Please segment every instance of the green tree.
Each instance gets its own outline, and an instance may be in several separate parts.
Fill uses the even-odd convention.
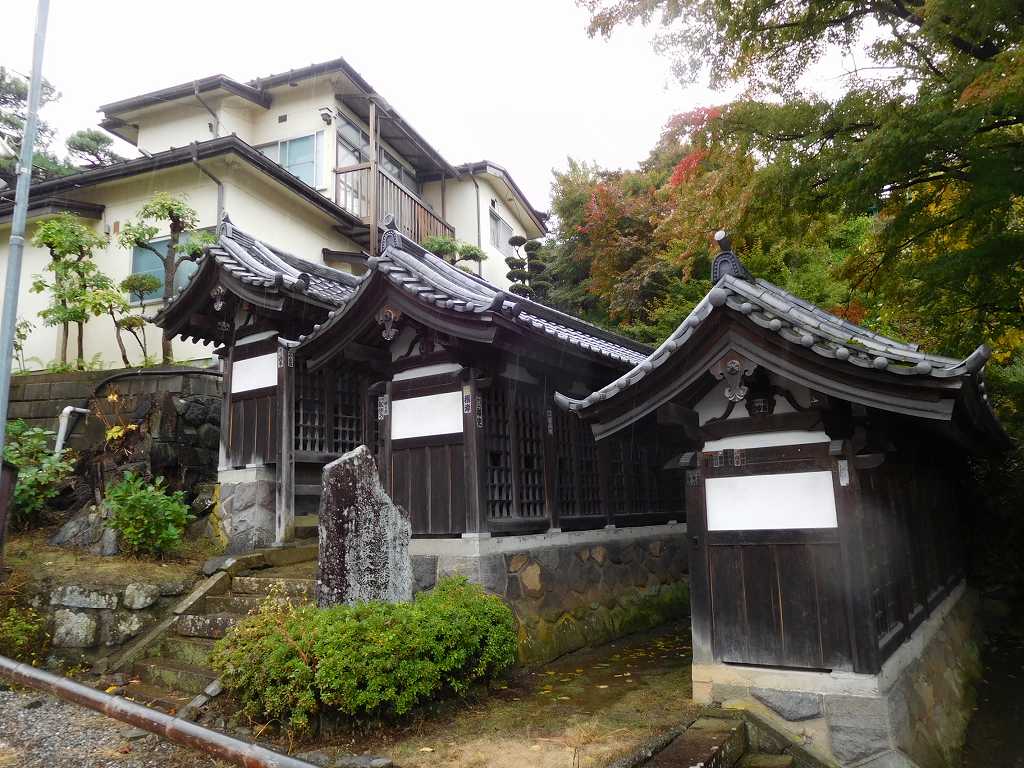
[[[151,197],[138,212],[136,220],[125,225],[120,234],[119,242],[125,249],[143,248],[155,255],[163,265],[163,299],[166,304],[173,296],[175,276],[183,263],[196,261],[207,246],[213,243],[215,238],[211,233],[198,229],[198,213],[181,197],[159,191]],[[163,334],[161,363],[168,364],[173,363],[171,337]],[[160,232],[157,222],[166,225],[169,232],[169,240],[165,249],[159,248],[154,242]]]
[[[868,247],[847,265],[846,276],[855,287],[884,296],[892,323],[920,327],[932,348],[961,354],[985,339],[1008,351],[1024,318],[1024,274],[1018,257],[1024,247],[1024,175],[1020,171],[1024,158],[1024,13],[1016,0],[853,0],[825,3],[771,3],[755,0],[722,3],[715,0],[588,0],[592,34],[610,35],[617,26],[635,21],[662,27],[657,46],[674,57],[675,72],[688,82],[707,72],[713,85],[743,81],[749,95],[725,109],[719,119],[721,132],[747,142],[766,166],[754,190],[787,190],[792,207],[809,214],[826,211],[875,217]],[[841,96],[829,100],[807,87],[809,69],[837,46],[859,63],[846,76]]]
[[[162,282],[159,277],[146,273],[136,273],[130,275],[120,282],[120,289],[136,300],[138,307],[142,307],[147,297],[161,288]],[[146,365],[150,364],[151,359],[149,354],[145,331],[146,319],[141,313],[125,315],[121,319],[121,327],[131,334],[140,347]]]
[[[447,235],[431,235],[424,239],[422,244],[425,249],[442,258],[450,264],[465,269],[469,266],[463,262],[479,263],[487,257],[479,247]]]
[[[0,138],[4,139],[14,154],[8,156],[0,153],[0,178],[13,187],[16,182],[14,170],[21,147],[28,111],[28,81],[6,68],[0,67]],[[54,130],[47,122],[40,120],[37,127],[33,161],[33,181],[69,173],[73,170],[69,165],[60,161],[49,149],[54,137]],[[50,83],[44,80],[40,107],[58,99],[60,95]]]
[[[50,305],[38,314],[45,325],[61,327],[61,342],[60,363],[67,366],[69,331],[71,323],[77,325],[77,367],[84,368],[84,325],[92,314],[89,293],[107,287],[110,280],[99,271],[93,259],[94,251],[107,246],[107,238],[95,232],[79,218],[69,213],[62,213],[41,223],[34,234],[33,245],[48,248],[51,257],[46,269],[51,275],[34,275],[31,290],[36,293],[50,292]]]
[[[117,162],[121,162],[125,159],[113,150],[113,139],[105,133],[97,129],[85,129],[74,132],[66,141],[66,146],[71,157],[81,163],[91,167],[108,165]]]

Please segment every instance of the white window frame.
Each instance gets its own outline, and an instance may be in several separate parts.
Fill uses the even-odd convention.
[[[324,181],[324,156],[325,150],[323,144],[326,139],[324,130],[319,130],[310,133],[306,133],[281,139],[256,146],[255,149],[263,154],[286,170],[289,168],[280,164],[281,150],[281,145],[306,138],[313,137],[314,147],[314,182],[313,187],[319,191],[325,191],[327,187]],[[276,156],[272,158],[267,155],[265,150],[273,146],[276,150]]]
[[[516,255],[515,249],[508,243],[508,239],[515,235],[515,230],[492,206],[489,210],[490,215],[489,219],[491,230],[489,240],[491,247],[496,248],[504,257],[512,257]],[[499,222],[499,240],[502,240],[500,237],[500,225],[507,227],[509,232],[509,238],[504,238],[503,241],[495,245],[494,238],[494,233],[495,221]]]

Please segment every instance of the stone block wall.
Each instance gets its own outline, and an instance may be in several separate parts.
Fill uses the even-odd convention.
[[[276,490],[277,486],[275,468],[272,466],[248,469],[220,471],[219,508],[217,512],[220,528],[217,538],[226,542],[227,554],[238,554],[273,545],[275,537]]]
[[[961,587],[949,596],[884,665],[880,675],[729,668],[717,664],[718,669],[694,669],[695,691],[711,678],[709,698],[727,705],[750,710],[821,758],[843,766],[871,768],[959,768],[959,758],[974,703],[974,686],[981,674],[974,594]]]
[[[158,583],[138,582],[120,586],[92,586],[86,583],[66,583],[56,586],[43,583],[33,585],[30,600],[33,607],[47,618],[53,653],[65,659],[95,661],[112,653],[157,622],[170,611],[175,601],[191,586],[191,582],[183,580]]]
[[[689,615],[686,532],[683,524],[634,528],[479,540],[477,552],[440,551],[436,554],[424,553],[433,540],[414,540],[412,557],[415,589],[427,589],[444,576],[462,574],[502,597],[511,605],[519,623],[521,660],[528,663],[548,661],[576,649],[595,645]]]

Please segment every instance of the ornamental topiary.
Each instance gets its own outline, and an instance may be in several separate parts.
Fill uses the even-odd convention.
[[[464,696],[475,684],[495,679],[515,662],[517,654],[516,626],[512,611],[498,598],[460,577],[441,581],[432,591],[418,594],[412,603],[365,603],[319,610],[309,605],[295,605],[274,597],[265,602],[259,611],[241,622],[216,644],[210,661],[249,718],[276,719],[296,731],[308,730],[313,716],[323,711],[351,716],[400,716],[425,703],[445,695]]]
[[[185,502],[183,491],[168,493],[164,486],[164,478],[160,477],[151,483],[131,472],[126,472],[121,482],[108,486],[103,500],[113,514],[108,524],[121,535],[125,548],[132,553],[160,556],[176,548],[181,541],[185,526],[193,519]]]

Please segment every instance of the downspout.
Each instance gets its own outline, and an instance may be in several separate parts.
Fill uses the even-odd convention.
[[[479,185],[471,171],[468,175],[475,187],[476,213],[477,247],[482,249],[481,215],[480,202],[480,190]],[[482,261],[477,261],[478,276],[482,277]]]
[[[216,227],[220,227],[224,217],[225,198],[224,187],[221,181],[204,167],[198,160],[198,143],[194,141],[190,145],[192,163],[205,175],[213,181],[217,186],[217,206]]]
[[[219,134],[220,122],[219,118],[215,112],[201,96],[198,88],[198,84],[195,80],[193,84],[194,90],[194,95],[197,100],[210,114],[213,119],[212,130],[215,138],[219,138]]]
[[[67,436],[70,431],[69,428],[70,418],[73,413],[80,414],[89,414],[90,412],[87,408],[83,408],[69,405],[63,408],[59,416],[58,427],[55,444],[54,455],[57,459],[61,456]]]

